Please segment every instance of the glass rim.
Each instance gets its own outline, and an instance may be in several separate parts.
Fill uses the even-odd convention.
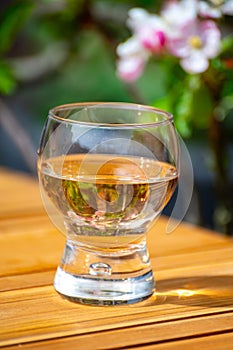
[[[172,114],[168,112],[158,108],[152,106],[134,103],[122,102],[79,102],[73,103],[62,104],[54,107],[49,110],[48,116],[53,119],[62,122],[73,124],[88,126],[93,126],[121,128],[126,127],[134,128],[139,127],[149,127],[161,125],[165,125],[170,123],[174,120]],[[78,107],[93,107],[96,106],[103,106],[103,108],[119,108],[127,110],[135,110],[147,112],[153,112],[160,115],[164,115],[165,119],[157,121],[151,122],[125,123],[110,123],[100,122],[82,121],[71,119],[61,117],[55,113],[59,110],[70,110],[74,109]]]

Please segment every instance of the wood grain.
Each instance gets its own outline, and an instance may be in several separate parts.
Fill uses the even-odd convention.
[[[0,178],[0,222],[0,347],[10,349],[53,349],[176,349],[231,349],[233,337],[233,242],[227,238],[207,230],[183,223],[171,234],[166,234],[167,219],[162,216],[148,234],[148,244],[157,285],[156,293],[152,297],[141,303],[126,306],[106,307],[87,306],[70,302],[60,297],[53,288],[53,278],[63,250],[65,238],[52,224],[43,208],[36,180],[24,175],[1,169]]]
[[[1,176],[0,187],[0,194],[1,192],[0,201],[0,219],[27,216],[35,216],[43,214],[44,216],[45,211],[42,205],[39,188],[36,184],[36,179],[32,178],[31,176],[15,172],[13,173],[6,169],[0,167]]]

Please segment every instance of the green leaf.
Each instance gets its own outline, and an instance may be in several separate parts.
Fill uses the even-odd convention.
[[[221,49],[221,54],[224,54],[229,52],[233,52],[233,35],[230,35],[226,36],[226,37],[222,39],[221,46],[222,46]]]
[[[191,128],[191,124],[190,122],[192,114],[193,96],[193,91],[198,87],[198,82],[195,77],[195,79],[189,77],[183,81],[183,84],[178,84],[176,90],[174,90],[174,117],[176,126],[182,137],[186,138],[190,137],[192,132]]]
[[[207,128],[209,124],[209,119],[214,107],[214,104],[210,93],[208,87],[207,89],[206,85],[202,84],[197,90],[193,92],[192,108],[192,112],[191,116],[193,124],[197,127],[203,129],[203,128]]]
[[[190,121],[192,113],[192,105],[193,95],[192,90],[186,89],[184,89],[184,91],[178,103],[177,104],[175,111],[175,123],[177,128],[179,132],[183,137],[187,138],[191,136],[191,128]]]
[[[181,134],[185,137],[189,137],[193,128],[202,129],[207,128],[209,124],[209,119],[213,109],[213,101],[209,90],[207,86],[202,81],[200,76],[189,76],[184,82],[182,87],[182,91],[181,95],[176,104],[175,113],[175,119],[177,127]]]
[[[0,93],[7,95],[8,94],[12,93],[16,85],[16,83],[12,73],[8,65],[3,62],[0,62]]]
[[[11,46],[14,40],[15,35],[16,35],[23,25],[28,18],[31,12],[34,5],[31,1],[18,1],[7,8],[1,19],[0,30],[0,53],[6,52]]]
[[[171,112],[172,110],[170,98],[167,94],[167,96],[165,96],[161,98],[157,99],[153,102],[153,106],[157,108],[161,109],[168,112]]]

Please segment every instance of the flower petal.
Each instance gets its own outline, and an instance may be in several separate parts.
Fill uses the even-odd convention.
[[[199,4],[199,14],[201,17],[208,18],[220,18],[222,14],[220,8],[215,8],[206,2],[204,1],[200,1]]]
[[[186,23],[190,21],[195,19],[197,15],[197,7],[196,0],[183,0],[181,1],[171,0],[166,2],[164,7],[161,12],[162,16],[165,20],[172,28],[177,29],[177,27],[183,26]]]
[[[152,28],[144,27],[138,34],[139,40],[140,40],[142,44],[145,48],[153,53],[158,53],[162,51],[164,47],[166,39],[165,34],[164,32]]]
[[[124,81],[129,83],[134,81],[138,79],[141,75],[144,69],[145,65],[145,61],[143,60],[139,57],[129,57],[125,59],[123,59],[118,61],[117,66],[117,73],[120,78]]]
[[[203,51],[208,58],[213,58],[217,56],[220,51],[221,43],[221,34],[219,29],[215,23],[215,22],[209,20],[201,23],[201,25],[200,29],[204,45],[203,46]]]
[[[145,9],[139,8],[132,8],[128,13],[129,17],[127,21],[127,26],[135,32],[142,26],[146,23],[147,23],[148,19],[150,16],[150,15]]]
[[[199,50],[193,50],[189,56],[181,60],[181,62],[180,62],[183,69],[189,73],[194,74],[201,73],[205,71],[208,68],[209,64],[208,60],[203,53]]]
[[[123,43],[119,44],[117,47],[116,51],[118,55],[118,56],[122,57],[136,56],[146,57],[147,55],[146,51],[143,48],[140,42],[136,36],[133,36]]]
[[[229,15],[233,15],[233,1],[231,0],[226,1],[224,4],[223,4],[221,8],[223,13]]]

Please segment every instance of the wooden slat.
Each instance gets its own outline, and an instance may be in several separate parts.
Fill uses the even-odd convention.
[[[36,345],[32,343],[21,345],[22,349],[61,349],[71,349],[76,347],[77,345],[79,350],[94,349],[100,349],[105,350],[126,348],[135,346],[141,348],[141,345],[153,343],[155,345],[161,343],[166,343],[172,339],[173,343],[176,341],[180,342],[182,338],[191,338],[200,337],[205,335],[209,336],[219,332],[226,332],[233,331],[233,313],[223,313],[223,314],[204,316],[206,317],[196,317],[166,322],[152,322],[147,325],[143,325],[132,327],[125,327],[120,329],[93,333],[57,339],[50,341],[42,341]]]
[[[0,219],[5,218],[10,218],[26,216],[38,215],[45,214],[45,211],[42,205],[39,189],[36,179],[31,176],[23,174],[19,172],[12,172],[2,168],[0,168],[0,194],[1,192],[0,201]]]
[[[9,301],[1,304],[2,323],[0,337],[0,346],[22,343],[31,342],[38,340],[52,339],[56,339],[69,336],[91,334],[112,330],[111,336],[109,340],[111,342],[115,333],[116,340],[122,333],[127,340],[130,332],[136,340],[134,344],[139,344],[139,339],[135,338],[142,328],[142,337],[141,342],[145,340],[146,335],[143,331],[144,328],[149,330],[154,327],[154,333],[153,337],[158,341],[164,339],[173,339],[182,331],[184,336],[190,336],[190,329],[193,324],[194,334],[198,334],[218,330],[232,329],[233,321],[232,315],[227,306],[220,308],[209,305],[209,309],[202,305],[190,307],[186,301],[187,305],[163,304],[159,304],[149,305],[149,310],[146,306],[130,308],[130,316],[128,307],[110,308],[106,310],[101,308],[96,308],[78,305],[72,306],[66,302],[58,298],[49,287],[43,287],[35,291],[31,290],[30,294],[23,291],[21,296],[17,303],[13,301],[10,306],[10,296],[8,295]],[[10,326],[6,323],[4,315],[7,312],[7,320],[11,319]],[[208,327],[208,317],[212,316],[211,321]],[[197,322],[195,322],[195,317],[199,317]],[[29,315],[28,308],[33,315]],[[42,305],[38,309],[38,303]],[[136,327],[136,333],[134,331]]]
[[[11,291],[15,291],[28,288],[45,286],[52,285],[55,273],[55,268],[52,269],[47,271],[43,271],[31,273],[19,274],[12,275],[8,275],[4,277],[0,277],[0,292]]]
[[[42,271],[50,269],[55,269],[60,260],[64,246],[65,238],[53,228],[49,231],[43,230],[43,224],[41,228],[39,220],[36,227],[31,227],[31,231],[25,230],[25,232],[4,234],[0,235],[0,244],[1,248],[0,261],[0,276],[9,276],[15,274],[27,273],[31,272]]]
[[[207,336],[185,339],[179,341],[161,342],[160,344],[156,344],[141,346],[136,346],[132,348],[125,347],[124,350],[133,350],[131,349],[140,350],[201,350],[228,350],[232,349],[233,339],[233,332],[229,332],[223,333],[221,332],[220,334],[208,335]],[[98,349],[98,346],[95,348]]]

